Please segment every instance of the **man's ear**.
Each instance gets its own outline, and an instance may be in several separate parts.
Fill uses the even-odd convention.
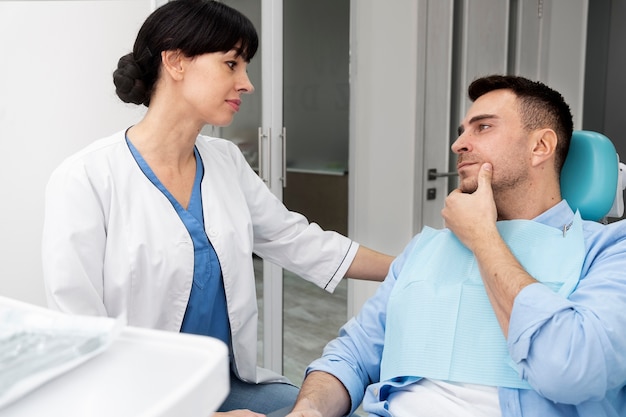
[[[161,52],[162,63],[164,71],[168,73],[172,79],[177,80],[177,81],[182,79],[184,71],[184,61],[187,57],[179,50],[170,50],[166,51]]]
[[[540,129],[532,133],[532,143],[533,147],[532,152],[532,163],[534,167],[542,164],[548,160],[554,158],[558,140],[555,132],[551,129]]]

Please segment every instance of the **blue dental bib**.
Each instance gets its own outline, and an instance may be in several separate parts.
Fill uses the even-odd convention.
[[[415,247],[404,266],[390,295],[387,310],[385,342],[381,366],[381,381],[407,376],[521,389],[531,388],[521,377],[508,353],[506,341],[493,311],[482,281],[476,260],[471,252],[448,229],[440,230],[425,228],[419,237]],[[568,297],[575,288],[579,280],[585,254],[581,215],[577,212],[571,224],[559,229],[528,220],[501,221],[496,224],[500,234],[520,263],[530,275],[563,297]]]

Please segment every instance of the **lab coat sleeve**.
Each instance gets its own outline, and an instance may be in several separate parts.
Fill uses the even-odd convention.
[[[253,170],[249,166],[237,148],[231,151],[240,176],[240,183],[248,205],[253,227],[254,251],[260,256],[285,268],[331,292],[343,277],[353,260],[359,245],[346,237],[333,231],[324,231],[315,223],[311,223],[301,214],[288,210],[284,205],[268,188]]]
[[[523,289],[515,300],[510,322],[508,341],[509,351],[521,374],[538,393],[552,401],[568,404],[579,404],[588,400],[602,400],[609,390],[622,386],[626,383],[626,362],[623,357],[626,350],[626,258],[626,221],[606,226],[611,233],[604,233],[605,237],[595,238],[588,251],[579,285],[568,299],[562,298],[541,284],[533,284]]]
[[[46,294],[49,307],[68,313],[107,316],[103,301],[103,263],[106,235],[103,206],[81,162],[70,159],[59,166],[53,173],[47,185],[45,195],[45,210],[42,243],[42,260]]]

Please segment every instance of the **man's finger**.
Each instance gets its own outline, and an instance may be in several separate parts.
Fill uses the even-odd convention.
[[[485,188],[490,188],[492,176],[492,165],[489,163],[484,163],[481,167],[478,174],[478,189]]]

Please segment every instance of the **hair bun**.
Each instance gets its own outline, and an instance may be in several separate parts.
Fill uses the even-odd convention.
[[[113,73],[113,80],[116,87],[116,93],[121,100],[127,103],[141,104],[148,105],[150,97],[142,78],[142,72],[134,57],[132,52],[119,58],[117,69]]]

